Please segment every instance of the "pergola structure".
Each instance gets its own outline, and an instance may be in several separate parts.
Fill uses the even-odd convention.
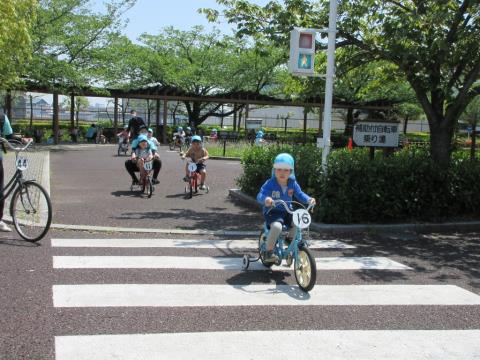
[[[71,100],[70,119],[74,128],[75,96],[114,98],[114,126],[116,133],[118,129],[118,107],[119,99],[126,98],[135,99],[156,100],[156,122],[157,129],[162,125],[166,130],[167,122],[167,105],[169,101],[189,101],[208,102],[220,104],[241,104],[246,106],[246,118],[248,118],[248,105],[283,106],[318,108],[323,109],[324,103],[319,97],[306,100],[292,100],[276,98],[271,96],[245,91],[228,92],[201,96],[189,93],[176,87],[161,85],[148,86],[134,89],[119,89],[97,88],[90,87],[86,88],[76,88],[52,90],[52,88],[29,83],[22,89],[23,91],[53,94],[53,113],[52,117],[54,141],[57,145],[59,137],[59,108],[58,95],[70,96]],[[393,103],[389,101],[383,101],[360,104],[354,104],[334,99],[333,108],[379,111],[391,110]],[[11,93],[7,90],[6,105],[7,116],[11,117]],[[163,100],[163,121],[160,118],[160,104]],[[162,143],[167,143],[166,131],[163,131]],[[304,136],[306,136],[306,127],[307,123],[305,114],[304,123]]]

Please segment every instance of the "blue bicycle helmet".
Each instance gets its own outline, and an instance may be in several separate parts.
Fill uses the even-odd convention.
[[[146,135],[142,134],[141,134],[137,137],[136,141],[137,139],[137,143],[139,143],[143,141],[147,141],[148,143],[148,137]]]
[[[153,129],[152,128],[148,128],[148,132],[153,133]]]
[[[195,135],[193,136],[192,136],[191,140],[192,142],[197,141],[202,142],[202,140],[200,136],[196,135]]]
[[[257,132],[256,137],[257,138],[262,138],[264,134],[263,131],[262,132],[261,130]]]
[[[179,131],[183,131],[183,128],[182,127],[178,127],[177,130],[177,131],[181,132]]]
[[[217,132],[217,129],[213,128],[215,129],[212,129],[212,132]]]
[[[295,179],[294,168],[294,159],[290,154],[286,153],[282,153],[278,155],[277,155],[275,159],[274,160],[272,172],[272,177],[274,177],[275,176],[274,171],[276,169],[290,169],[291,171],[289,178],[294,179]]]

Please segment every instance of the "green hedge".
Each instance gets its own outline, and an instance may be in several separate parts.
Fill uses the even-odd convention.
[[[307,194],[315,197],[319,202],[315,215],[316,219],[328,223],[352,223],[365,222],[390,223],[408,221],[440,221],[451,219],[479,218],[480,212],[480,160],[469,161],[467,152],[455,153],[451,167],[447,170],[441,169],[431,160],[427,151],[418,150],[412,151],[404,149],[385,159],[378,150],[374,160],[370,160],[367,149],[341,150],[333,151],[329,157],[328,176],[323,176],[321,169],[321,151],[313,146],[253,147],[245,153],[242,162],[245,171],[237,181],[241,189],[254,197],[263,183],[271,174],[271,165],[275,156],[281,152],[290,152],[296,159],[295,173],[302,188]]]

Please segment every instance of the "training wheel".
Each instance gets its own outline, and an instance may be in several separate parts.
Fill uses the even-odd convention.
[[[250,255],[246,254],[243,256],[242,263],[242,268],[243,270],[247,270],[249,266],[250,261],[249,256]]]

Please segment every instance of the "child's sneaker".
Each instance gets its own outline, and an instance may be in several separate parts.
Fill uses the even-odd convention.
[[[11,232],[12,230],[5,222],[1,221],[0,222],[0,231],[3,232]]]
[[[278,261],[279,259],[277,255],[272,251],[266,251],[264,254],[264,259],[262,259],[266,262],[271,262],[273,263]]]
[[[186,177],[183,177],[183,181],[186,182],[190,181],[189,180],[188,176],[184,176]]]
[[[199,189],[202,190],[206,190],[206,186],[204,184],[200,184]]]

